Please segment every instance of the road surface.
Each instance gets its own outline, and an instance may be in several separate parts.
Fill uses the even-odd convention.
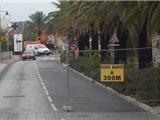
[[[4,77],[1,77],[0,84],[0,120],[160,120],[157,117],[143,110],[112,94],[106,90],[90,82],[81,76],[69,70],[69,79],[67,79],[67,68],[60,63],[58,54],[52,56],[44,56],[40,57],[35,61],[19,61],[15,63],[9,68]],[[68,113],[63,110],[63,106],[69,105],[72,106],[73,111]]]

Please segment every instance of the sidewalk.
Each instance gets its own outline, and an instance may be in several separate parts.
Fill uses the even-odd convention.
[[[3,60],[2,61],[1,63],[0,61],[0,75],[3,71],[7,66],[15,61],[17,61],[19,58],[19,56],[12,56],[12,58],[11,59]]]

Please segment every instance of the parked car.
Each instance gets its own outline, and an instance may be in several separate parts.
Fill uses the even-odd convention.
[[[31,59],[36,60],[36,55],[34,51],[32,50],[27,50],[23,52],[22,56],[22,60]]]
[[[50,51],[45,45],[41,44],[37,44],[35,47],[35,49],[39,50],[38,51],[38,55],[45,55],[43,54],[48,55],[50,54]]]
[[[41,44],[30,44],[26,45],[25,51],[26,50],[32,50],[36,53],[35,54],[40,56],[40,55],[44,54],[49,55],[50,53],[50,51],[45,45]]]

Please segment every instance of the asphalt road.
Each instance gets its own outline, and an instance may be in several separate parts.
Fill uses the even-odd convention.
[[[1,77],[0,84],[0,120],[159,120],[159,118],[139,108],[116,96],[112,94],[106,90],[90,82],[81,76],[69,70],[69,79],[67,79],[67,68],[60,63],[58,54],[53,56],[44,56],[40,57],[35,61],[19,61],[13,64],[6,73],[4,77]],[[74,109],[70,112],[64,112],[62,107],[69,104]]]
[[[83,77],[69,70],[69,78],[67,75],[67,68],[60,63],[58,54],[53,56],[46,57],[42,57],[38,59],[36,64],[38,68],[38,70],[43,80],[50,95],[54,102],[55,106],[59,112],[63,112],[63,106],[68,105],[72,106],[72,112],[69,114],[72,116],[70,119],[74,116],[71,115],[75,115],[78,119],[77,115],[87,117],[84,119],[88,119],[88,118],[92,119],[96,117],[97,117],[98,120],[106,120],[110,115],[110,120],[117,120],[115,119],[124,120],[150,120],[154,119],[152,115],[149,113],[141,109],[114,95],[108,91],[100,87],[93,83],[92,83]]]

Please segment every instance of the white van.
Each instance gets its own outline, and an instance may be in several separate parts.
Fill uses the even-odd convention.
[[[33,50],[34,51],[36,55],[40,55],[44,54],[49,55],[50,53],[50,51],[45,45],[41,44],[27,44],[26,46],[26,50]]]

